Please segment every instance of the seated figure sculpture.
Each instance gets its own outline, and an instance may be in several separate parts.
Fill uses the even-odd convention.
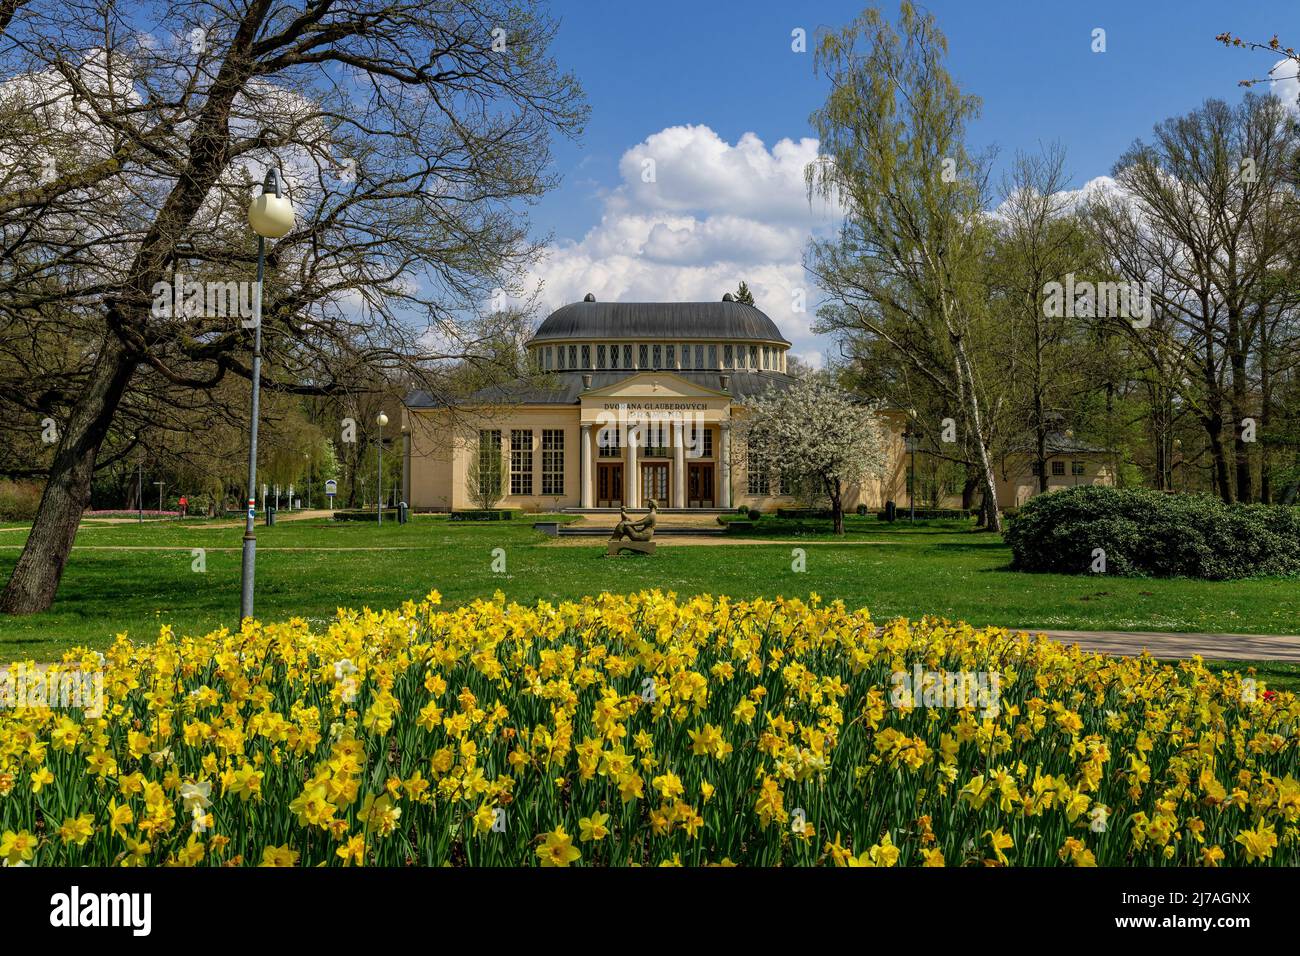
[[[625,506],[621,510],[621,519],[613,529],[606,554],[615,555],[625,549],[647,554],[655,554],[655,545],[652,540],[657,519],[657,503],[653,498],[648,501],[649,512],[645,518],[635,522],[630,519]]]

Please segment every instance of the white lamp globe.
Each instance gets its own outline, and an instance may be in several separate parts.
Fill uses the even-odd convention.
[[[292,205],[286,197],[265,191],[251,201],[248,211],[249,223],[255,233],[262,237],[276,239],[285,236],[294,226],[294,213]]]
[[[387,415],[381,411],[376,418],[376,422],[381,429],[387,425],[389,420]]]

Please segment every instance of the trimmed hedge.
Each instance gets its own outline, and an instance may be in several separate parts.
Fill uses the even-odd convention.
[[[355,510],[337,510],[331,513],[332,521],[378,521],[377,510]],[[398,511],[394,509],[384,509],[384,518],[396,523],[398,519]]]
[[[488,521],[513,520],[515,511],[507,509],[494,509],[490,510],[472,509],[453,512],[450,516],[450,521]]]
[[[1150,490],[1081,486],[1034,497],[1023,504],[1003,535],[1013,552],[1013,569],[1033,572],[1092,573],[1095,548],[1105,551],[1105,573],[1123,576],[1182,577],[1221,580],[1258,576],[1300,576],[1300,508],[1288,506],[1227,504],[1209,495],[1172,494]]]
[[[918,508],[914,511],[916,519],[921,520],[965,519],[974,516],[977,512],[971,509]],[[895,520],[907,520],[911,518],[912,512],[907,506],[896,505]],[[877,517],[881,520],[889,520],[886,510],[877,511]]]

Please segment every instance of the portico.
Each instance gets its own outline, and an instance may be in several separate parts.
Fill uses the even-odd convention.
[[[581,442],[579,479],[581,508],[645,507],[652,498],[668,508],[731,508],[729,457],[732,395],[720,388],[713,389],[667,371],[636,373],[603,387],[584,389],[580,396],[579,418]]]

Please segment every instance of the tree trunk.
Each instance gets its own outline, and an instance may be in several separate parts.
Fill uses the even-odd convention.
[[[981,477],[988,503],[985,507],[986,529],[1000,533],[1002,529],[1001,515],[997,503],[996,476],[985,439],[977,392],[973,372],[963,339],[957,336],[954,344],[959,366],[965,379],[965,394],[976,447],[978,451]]]
[[[59,445],[31,532],[0,600],[0,612],[17,616],[47,610],[52,604],[83,513],[89,501],[96,456],[137,363],[116,336],[107,337],[85,389],[72,411]]]
[[[1211,454],[1215,489],[1225,503],[1233,503],[1234,497],[1225,444],[1223,438],[1223,421],[1221,415],[1217,413],[1202,418],[1209,442]]]
[[[840,479],[837,478],[828,483],[831,501],[834,533],[841,536],[845,534],[844,515],[842,497],[842,485]]]
[[[1235,465],[1236,499],[1243,503],[1249,503],[1254,497],[1248,446],[1243,439],[1244,420],[1247,416],[1247,406],[1248,402],[1246,378],[1245,356],[1234,349],[1231,359],[1233,374],[1230,404],[1233,418],[1232,425],[1234,436],[1233,446]]]

